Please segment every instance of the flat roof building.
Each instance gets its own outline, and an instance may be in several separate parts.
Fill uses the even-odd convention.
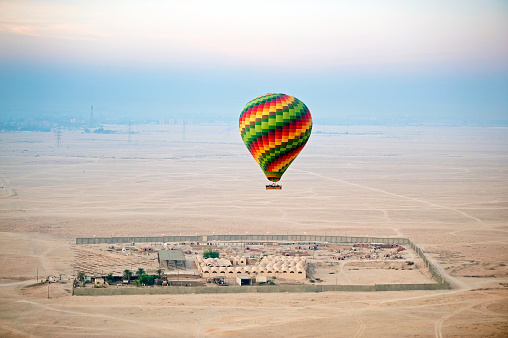
[[[186,261],[185,256],[182,250],[159,250],[158,253],[158,258],[159,266],[169,269],[175,269],[179,267],[186,268]]]
[[[251,277],[243,275],[239,275],[241,276],[237,276],[236,280],[237,284],[241,286],[248,285],[252,285],[252,281]]]

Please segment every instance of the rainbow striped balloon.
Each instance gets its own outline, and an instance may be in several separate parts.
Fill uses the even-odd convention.
[[[242,139],[254,158],[258,163],[268,179],[273,182],[279,181],[282,175],[304,147],[310,136],[312,128],[312,118],[309,110],[303,102],[291,96],[284,94],[267,94],[258,97],[247,103],[240,116],[239,127]]]

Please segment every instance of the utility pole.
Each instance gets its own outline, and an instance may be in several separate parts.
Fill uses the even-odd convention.
[[[57,142],[57,148],[60,148],[61,133],[60,126],[59,126],[56,132]]]
[[[94,128],[93,127],[93,104],[91,107],[90,122],[90,129]]]

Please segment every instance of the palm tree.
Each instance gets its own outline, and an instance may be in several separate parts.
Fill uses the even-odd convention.
[[[142,268],[138,268],[137,272],[136,273],[138,277],[144,274],[145,274],[145,270]]]
[[[84,282],[85,278],[85,274],[82,272],[78,272],[77,278],[79,281]]]
[[[129,270],[127,269],[123,271],[123,279],[129,281],[130,281],[131,275],[132,277],[132,272]]]
[[[158,275],[159,280],[161,277],[161,275],[163,271],[162,269],[159,269],[156,271]]]

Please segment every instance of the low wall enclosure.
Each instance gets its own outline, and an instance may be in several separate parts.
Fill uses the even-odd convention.
[[[236,242],[248,245],[277,242],[281,245],[289,244],[391,244],[408,245],[419,255],[438,284],[388,284],[366,285],[294,285],[223,287],[176,287],[156,288],[152,287],[140,288],[77,288],[73,290],[73,295],[117,295],[140,294],[176,294],[199,293],[245,293],[288,292],[314,292],[337,291],[390,291],[413,290],[427,290],[450,289],[450,284],[435,266],[435,264],[428,259],[423,250],[407,238],[385,237],[330,236],[312,235],[247,235],[219,235],[170,236],[124,237],[100,237],[76,238],[76,244],[80,245],[89,244],[118,244],[122,243],[165,242],[185,243],[210,242],[218,244]]]

